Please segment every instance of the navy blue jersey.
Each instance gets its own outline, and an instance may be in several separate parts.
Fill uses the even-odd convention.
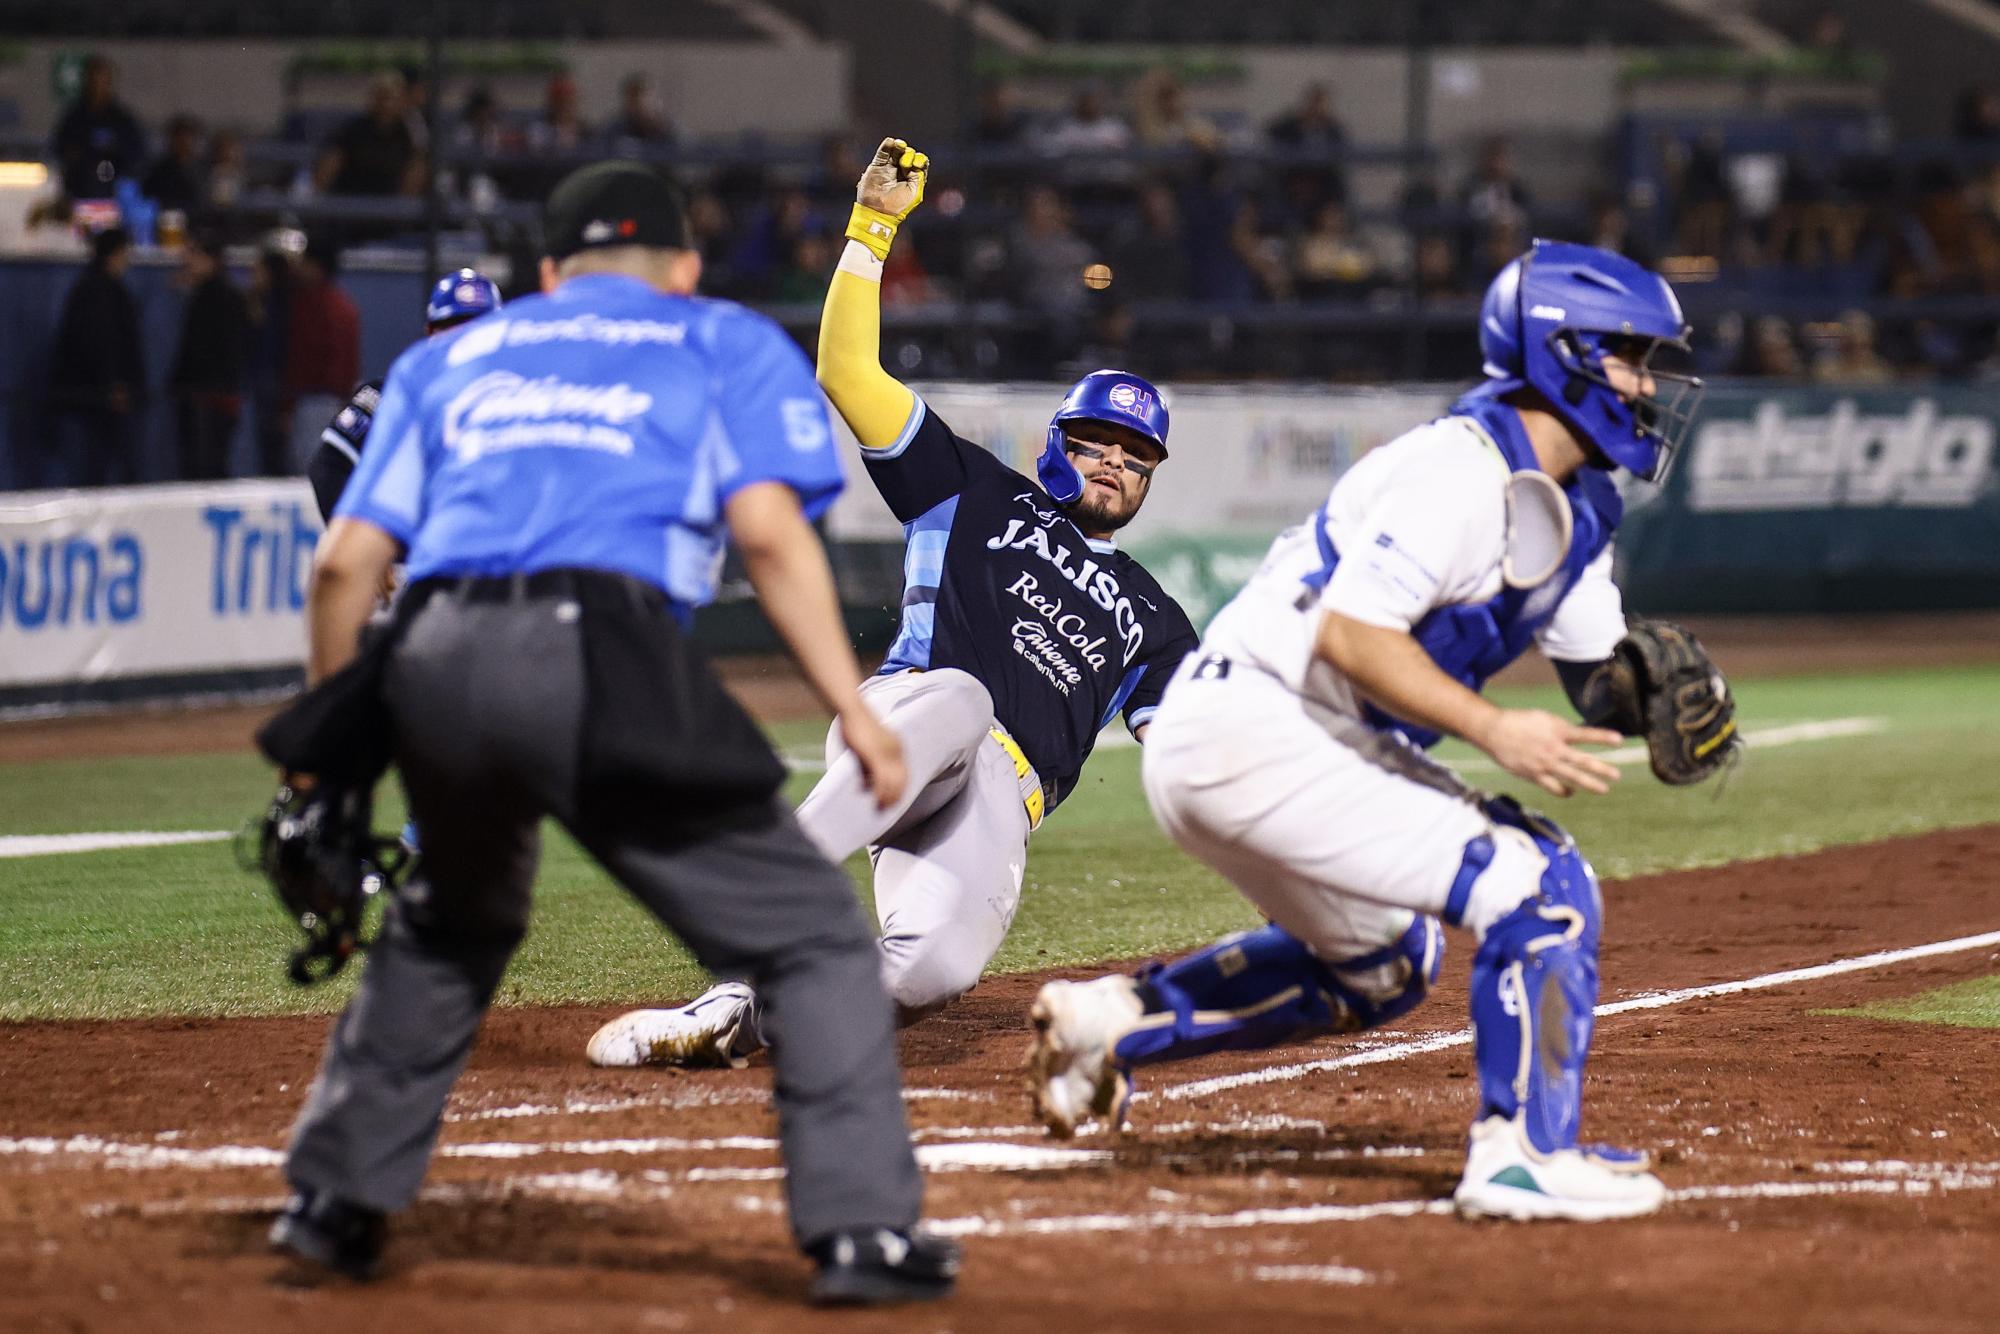
[[[364,382],[322,431],[319,444],[308,462],[306,470],[323,521],[330,521],[334,507],[358,463],[381,398],[382,383]]]
[[[1015,738],[1057,802],[1071,789],[1100,729],[1121,713],[1134,730],[1151,716],[1177,664],[1198,642],[1188,617],[1140,564],[1108,542],[1087,539],[1041,486],[956,434],[920,400],[899,442],[887,450],[864,450],[869,475],[906,531],[905,582],[900,631],[880,672],[952,667],[967,671],[988,687],[998,720]]]

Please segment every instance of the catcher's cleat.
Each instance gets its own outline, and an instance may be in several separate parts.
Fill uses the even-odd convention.
[[[1055,981],[1041,988],[1030,1010],[1036,1034],[1028,1056],[1034,1113],[1058,1140],[1072,1137],[1081,1123],[1092,1115],[1105,1119],[1115,1131],[1123,1128],[1131,1094],[1130,1079],[1113,1052],[1115,1042],[1139,1020],[1144,1009],[1132,978],[1116,974],[1082,983]]]
[[[953,1241],[921,1232],[907,1233],[886,1229],[838,1233],[808,1248],[820,1266],[810,1288],[810,1300],[819,1305],[871,1306],[942,1299],[952,1293],[960,1262],[960,1248]]]
[[[690,1068],[741,1068],[749,1055],[763,1048],[757,1031],[755,993],[742,983],[722,983],[680,1008],[635,1010],[606,1023],[588,1040],[587,1057],[594,1066],[611,1067],[668,1066]]]
[[[1642,1153],[1585,1145],[1545,1154],[1535,1149],[1518,1121],[1490,1115],[1473,1125],[1465,1173],[1452,1199],[1460,1215],[1470,1218],[1589,1221],[1636,1217],[1654,1213],[1666,1199],[1666,1188],[1648,1169],[1649,1159]]]
[[[362,1282],[377,1277],[386,1236],[386,1220],[383,1212],[351,1203],[328,1192],[299,1190],[270,1229],[269,1242],[275,1248]]]

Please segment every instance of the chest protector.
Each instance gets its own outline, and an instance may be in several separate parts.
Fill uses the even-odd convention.
[[[1571,511],[1569,545],[1552,574],[1527,586],[1506,585],[1488,601],[1434,607],[1410,632],[1441,671],[1475,692],[1531,645],[1586,569],[1611,541],[1622,514],[1622,502],[1606,471],[1585,466],[1562,491]],[[1500,452],[1513,472],[1535,471],[1539,468],[1516,412],[1504,402],[1474,392],[1454,404],[1450,415],[1467,418]],[[1364,716],[1371,726],[1404,734],[1412,743],[1427,749],[1441,740],[1441,733],[1408,723],[1364,701]],[[1324,513],[1316,527],[1326,565],[1318,580],[1322,584],[1339,558],[1326,534]]]

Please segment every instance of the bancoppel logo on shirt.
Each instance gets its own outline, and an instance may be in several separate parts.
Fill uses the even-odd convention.
[[[552,376],[530,380],[510,371],[494,371],[476,379],[452,399],[444,411],[444,442],[461,462],[470,462],[489,454],[525,448],[577,448],[630,456],[636,445],[623,425],[652,408],[653,396],[622,382],[606,385],[575,384]]]

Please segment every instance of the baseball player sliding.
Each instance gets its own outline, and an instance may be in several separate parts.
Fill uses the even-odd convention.
[[[1474,935],[1471,1002],[1481,1103],[1456,1204],[1467,1215],[1590,1220],[1649,1213],[1665,1196],[1643,1155],[1580,1144],[1580,1098],[1598,988],[1600,901],[1595,875],[1574,844],[1553,822],[1472,790],[1422,752],[1443,733],[1459,736],[1554,795],[1607,791],[1618,770],[1580,748],[1645,734],[1660,777],[1686,783],[1710,773],[1736,746],[1733,710],[1724,683],[1688,634],[1664,623],[1625,622],[1609,546],[1623,510],[1611,470],[1663,479],[1701,386],[1652,364],[1664,347],[1685,351],[1687,327],[1668,283],[1630,260],[1587,246],[1540,242],[1501,272],[1486,295],[1479,330],[1487,380],[1437,419],[1374,451],[1340,479],[1316,514],[1278,537],[1255,577],[1214,620],[1153,714],[1142,781],[1160,824],[1181,846],[1231,879],[1271,923],[1141,974],[1046,985],[1032,1004],[1035,1111],[1061,1137],[1092,1113],[1122,1123],[1133,1067],[1231,1048],[1262,1048],[1305,1032],[1353,1032],[1391,1021],[1420,1003],[1439,971],[1443,922]],[[1496,708],[1476,691],[1532,642],[1555,661],[1585,726],[1537,710]]]
[[[1099,370],[1075,384],[1057,409],[1033,481],[962,438],[879,364],[880,279],[895,232],[922,199],[929,161],[900,140],[885,140],[859,183],[847,246],[828,293],[818,347],[818,381],[863,446],[869,475],[906,530],[901,628],[879,673],[862,688],[869,704],[902,739],[911,776],[902,800],[878,809],[837,725],[828,733],[826,774],[798,809],[799,823],[822,852],[836,863],[864,846],[871,849],[884,981],[902,1023],[914,1022],[971,989],[1003,941],[1019,903],[1029,835],[1072,788],[1100,730],[1119,714],[1142,741],[1166,682],[1197,639],[1186,616],[1142,567],[1115,546],[1115,534],[1138,513],[1167,454],[1168,412],[1155,386],[1123,371]],[[589,1060],[604,1066],[738,1063],[763,1046],[756,997],[742,982],[725,981],[683,1008],[635,1010],[603,1026],[588,1042]]]

